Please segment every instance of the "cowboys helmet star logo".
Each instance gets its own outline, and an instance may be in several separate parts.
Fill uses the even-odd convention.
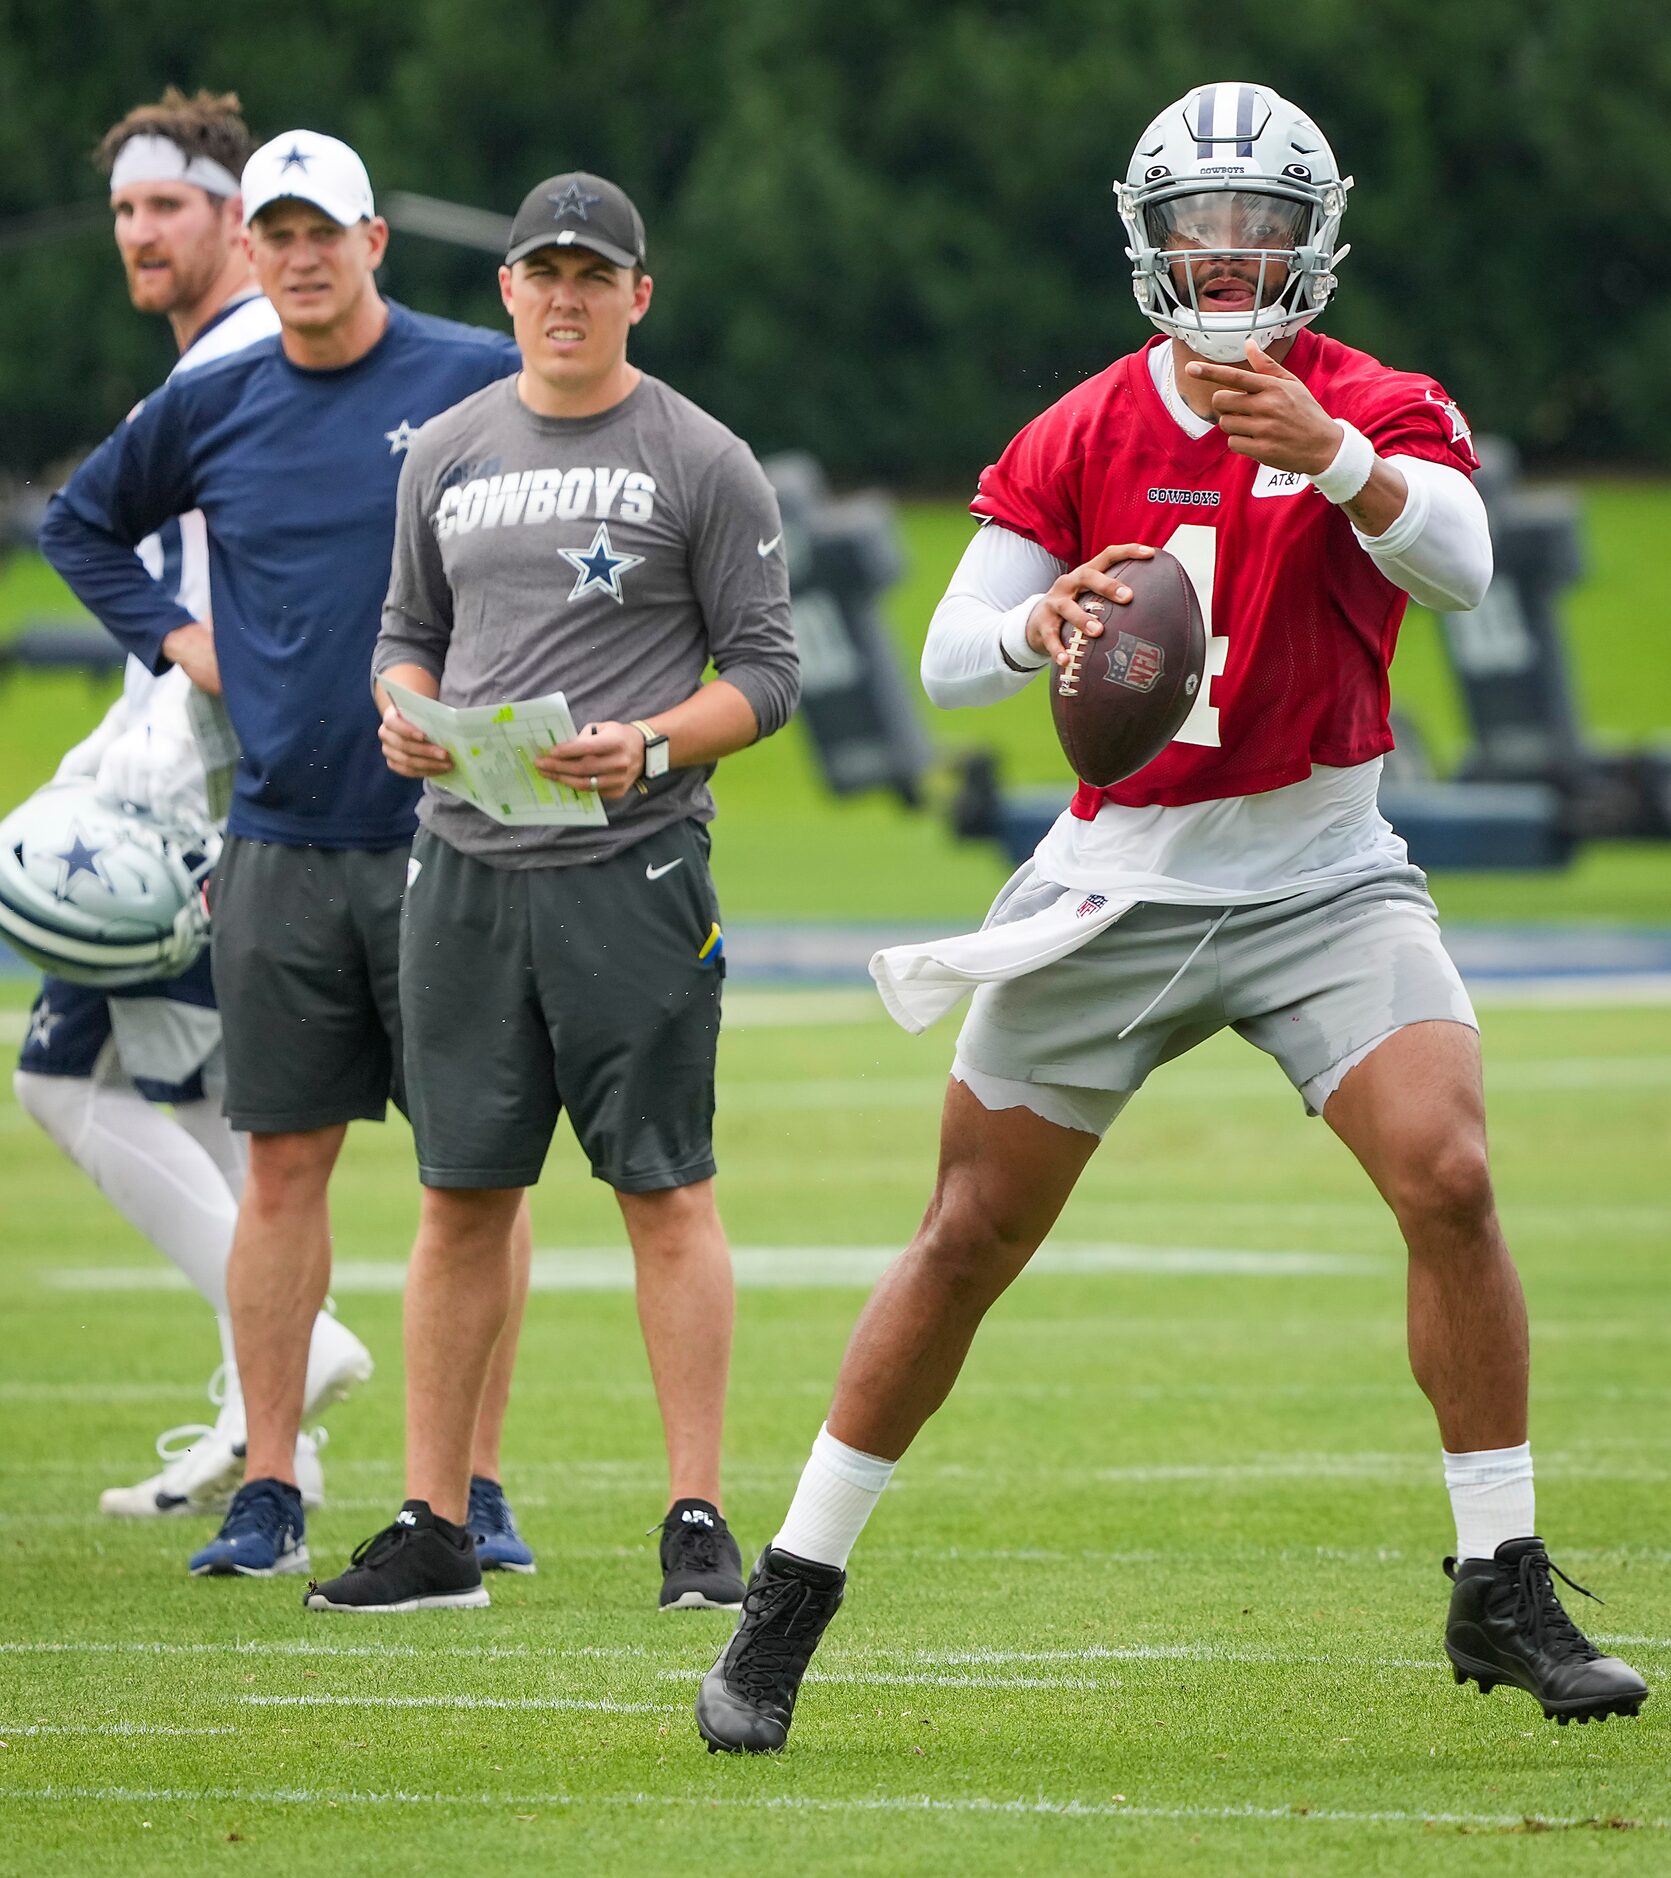
[[[588,208],[601,202],[601,196],[585,193],[578,182],[572,181],[563,191],[551,194],[546,198],[553,204],[555,218],[560,219],[565,216],[573,216],[583,221],[588,220]]]
[[[625,604],[620,577],[632,568],[642,564],[643,557],[613,551],[606,523],[600,524],[587,550],[564,548],[559,550],[560,556],[577,569],[577,579],[568,597],[571,602],[594,588],[605,593],[618,604]]]
[[[383,433],[390,446],[390,456],[407,452],[416,431],[404,417],[394,429]]]
[[[67,850],[54,853],[53,857],[65,864],[64,876],[54,889],[55,897],[67,900],[73,883],[79,874],[88,874],[103,885],[109,886],[97,862],[97,856],[103,850],[88,847],[78,827],[72,830],[72,842]]]
[[[284,175],[292,168],[297,168],[307,175],[307,167],[311,160],[313,153],[305,152],[300,148],[299,143],[293,143],[290,150],[282,157],[280,175]]]

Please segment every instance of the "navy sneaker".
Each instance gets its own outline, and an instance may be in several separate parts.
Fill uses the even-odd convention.
[[[675,1501],[661,1525],[660,1560],[664,1576],[658,1607],[663,1611],[698,1609],[740,1610],[745,1589],[739,1547],[717,1507],[703,1500],[688,1498]]]
[[[472,1476],[470,1483],[467,1523],[482,1571],[501,1570],[532,1575],[537,1569],[534,1554],[520,1534],[500,1483],[483,1476]]]
[[[216,1538],[191,1556],[188,1570],[194,1575],[274,1576],[302,1573],[310,1568],[301,1495],[296,1487],[268,1477],[246,1482],[236,1491]]]

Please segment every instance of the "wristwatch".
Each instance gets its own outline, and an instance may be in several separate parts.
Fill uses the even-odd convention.
[[[648,784],[666,775],[669,770],[670,745],[666,734],[658,731],[646,720],[633,720],[633,726],[641,733],[645,742],[643,776],[637,785],[640,793],[648,793]]]

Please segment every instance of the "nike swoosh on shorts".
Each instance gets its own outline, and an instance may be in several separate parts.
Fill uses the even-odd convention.
[[[655,880],[682,864],[683,856],[659,866],[647,864],[645,876],[647,880]]]

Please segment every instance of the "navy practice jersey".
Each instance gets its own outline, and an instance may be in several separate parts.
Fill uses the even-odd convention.
[[[381,849],[405,842],[414,828],[418,784],[392,775],[382,758],[368,672],[390,566],[399,473],[411,434],[428,419],[519,367],[519,357],[509,337],[419,314],[390,303],[387,331],[367,355],[345,368],[309,371],[290,363],[276,338],[167,383],[85,462],[51,503],[41,533],[41,549],[78,596],[122,644],[154,670],[164,669],[163,638],[192,617],[135,559],[133,548],[169,517],[200,508],[207,524],[216,649],[227,706],[242,749],[229,828],[239,836],[291,845]]]

